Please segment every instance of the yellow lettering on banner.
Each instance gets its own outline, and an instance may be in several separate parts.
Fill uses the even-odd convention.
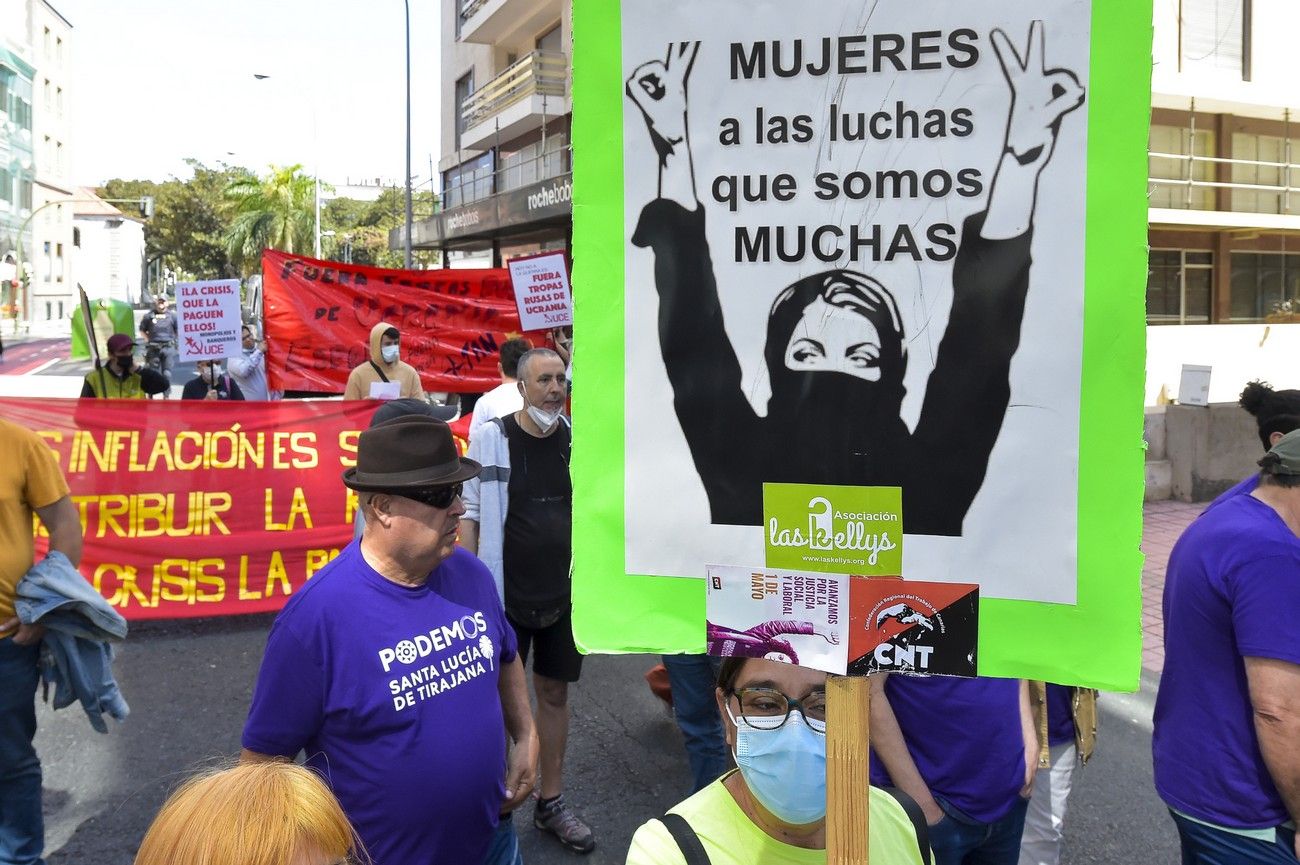
[[[345,524],[351,525],[354,524],[356,512],[359,510],[359,498],[357,492],[349,488],[346,488],[345,501]]]
[[[240,601],[253,600],[261,600],[264,596],[261,591],[256,592],[248,590],[248,571],[249,557],[246,555],[240,555],[239,578],[239,586],[238,597]]]
[[[301,518],[305,528],[310,529],[314,527],[302,487],[295,487],[292,496],[289,513],[285,522],[281,523],[275,521],[274,508],[274,489],[265,487],[265,531],[291,531],[295,528],[297,520]]]
[[[62,431],[52,430],[40,430],[36,432],[54,452],[56,462],[62,469],[62,455],[55,445],[61,444],[64,437]]]
[[[230,532],[220,516],[232,508],[232,498],[230,494],[225,492],[216,492],[214,493],[203,493],[203,518],[202,534],[211,536],[214,525],[220,534],[229,536]]]
[[[360,430],[346,430],[339,433],[338,443],[341,453],[339,459],[340,465],[345,468],[355,467]]]
[[[189,571],[189,560],[181,558],[167,558],[154,565],[153,570],[155,590],[159,593],[161,600],[173,603],[194,603],[194,587]],[[181,568],[181,573],[173,573],[173,568]]]
[[[256,468],[260,469],[264,467],[265,457],[265,433],[257,432],[254,445],[247,435],[240,435],[240,449],[239,468],[246,469],[246,462],[251,462]]]
[[[200,433],[192,431],[182,431],[175,436],[175,462],[176,468],[185,471],[192,471],[201,467],[203,462],[203,437]],[[182,442],[192,442],[199,452],[191,459],[183,461],[182,452]]]
[[[155,437],[153,445],[145,470],[151,472],[155,470],[160,459],[168,471],[174,471],[176,467],[169,439],[165,433],[161,433]]]
[[[134,567],[110,563],[102,563],[96,569],[92,577],[92,582],[97,592],[105,596],[111,605],[117,607],[127,607],[133,598],[141,607],[153,607],[157,603],[144,594],[137,586],[137,572]],[[118,582],[111,595],[105,594],[105,578],[110,576]]]
[[[130,507],[130,497],[121,495],[107,495],[99,497],[99,523],[97,529],[96,537],[105,537],[108,529],[112,528],[118,537],[130,537],[130,521],[128,516],[125,529],[117,518],[126,515]]]
[[[279,551],[274,551],[269,562],[265,594],[266,598],[273,595],[272,584],[277,583],[281,584],[285,596],[290,595],[292,590],[288,578],[282,555]]]
[[[319,463],[319,457],[315,446],[316,436],[315,432],[296,432],[291,434],[291,446],[294,452],[300,456],[293,461],[293,468],[308,469],[317,467]]]
[[[203,558],[192,563],[192,573],[195,579],[197,600],[201,602],[219,602],[224,599],[226,587],[224,578],[220,575],[226,571],[226,563],[224,559],[216,558]],[[197,592],[200,587],[207,587],[213,590],[207,593]],[[208,573],[208,567],[215,567],[219,573]]]
[[[163,535],[167,530],[166,519],[170,510],[168,506],[172,497],[154,493],[142,493],[137,495],[137,506],[131,522],[134,537],[155,537]]]
[[[320,548],[306,551],[306,578],[309,579],[329,562],[339,555],[339,549],[324,550]]]

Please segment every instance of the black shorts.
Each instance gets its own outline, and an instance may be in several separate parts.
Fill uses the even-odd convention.
[[[571,606],[566,606],[558,619],[542,627],[530,627],[518,620],[533,618],[522,614],[517,618],[507,610],[507,617],[517,636],[519,657],[526,668],[530,647],[536,647],[533,665],[533,673],[567,683],[576,683],[580,678],[583,656],[577,650],[572,631]]]

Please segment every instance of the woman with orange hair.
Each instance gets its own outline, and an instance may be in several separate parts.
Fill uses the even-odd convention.
[[[167,801],[145,835],[134,865],[336,865],[356,861],[359,848],[355,833],[333,794],[317,775],[305,767],[284,762],[264,762],[204,773],[185,782]]]

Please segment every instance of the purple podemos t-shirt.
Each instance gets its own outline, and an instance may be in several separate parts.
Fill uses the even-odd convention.
[[[1076,732],[1073,717],[1073,688],[1052,683],[1046,683],[1045,691],[1047,719],[1048,745],[1052,747],[1065,744],[1074,744],[1076,740]]]
[[[308,763],[328,781],[376,865],[461,865],[479,862],[485,854],[504,798],[505,734],[498,688],[499,667],[515,659],[517,640],[502,611],[490,572],[478,559],[460,547],[432,573],[426,585],[411,589],[386,580],[368,565],[355,541],[290,599],[272,627],[242,739],[245,749],[290,758],[305,749]]]
[[[1016,805],[1027,774],[1020,711],[1020,683],[1017,679],[930,677],[890,674],[884,689],[917,769],[931,791],[977,821],[991,823],[1001,819]],[[889,776],[873,751],[871,758],[871,783],[876,786],[892,786]]]
[[[1236,495],[1203,514],[1187,528],[1170,555],[1164,592],[1165,662],[1154,711],[1153,757],[1157,791],[1170,807],[1198,819],[1232,828],[1267,829],[1287,821],[1287,812],[1262,759],[1255,732],[1243,657],[1262,657],[1300,664],[1300,541],[1272,508],[1250,495]]]

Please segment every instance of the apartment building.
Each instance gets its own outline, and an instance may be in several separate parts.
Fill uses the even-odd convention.
[[[1212,366],[1210,401],[1233,401],[1246,381],[1261,376],[1279,386],[1300,387],[1300,88],[1300,58],[1289,38],[1300,26],[1300,4],[1290,0],[1155,0],[1153,102],[1149,152],[1150,201],[1149,218],[1150,267],[1147,289],[1148,355],[1147,404],[1176,395],[1183,363]]]
[[[13,263],[5,267],[5,276],[18,275],[16,264],[29,261],[32,249],[30,227],[26,222],[33,209],[33,186],[35,178],[35,158],[33,146],[33,83],[36,73],[31,53],[27,0],[0,0],[0,260]],[[6,284],[0,286],[0,315],[8,319],[23,300],[22,290]]]
[[[499,266],[515,256],[570,247],[571,233],[570,87],[571,17],[569,0],[447,0],[442,4],[441,139],[441,207],[438,213],[413,225],[412,246],[441,252],[444,266]]]
[[[71,181],[71,24],[47,0],[29,0],[30,32],[35,61],[33,131],[35,155],[34,206],[38,211],[32,221],[32,250],[28,318],[34,321],[60,320],[69,316],[77,301],[76,286],[73,276],[73,248],[75,244],[74,207],[71,201],[76,190]]]

